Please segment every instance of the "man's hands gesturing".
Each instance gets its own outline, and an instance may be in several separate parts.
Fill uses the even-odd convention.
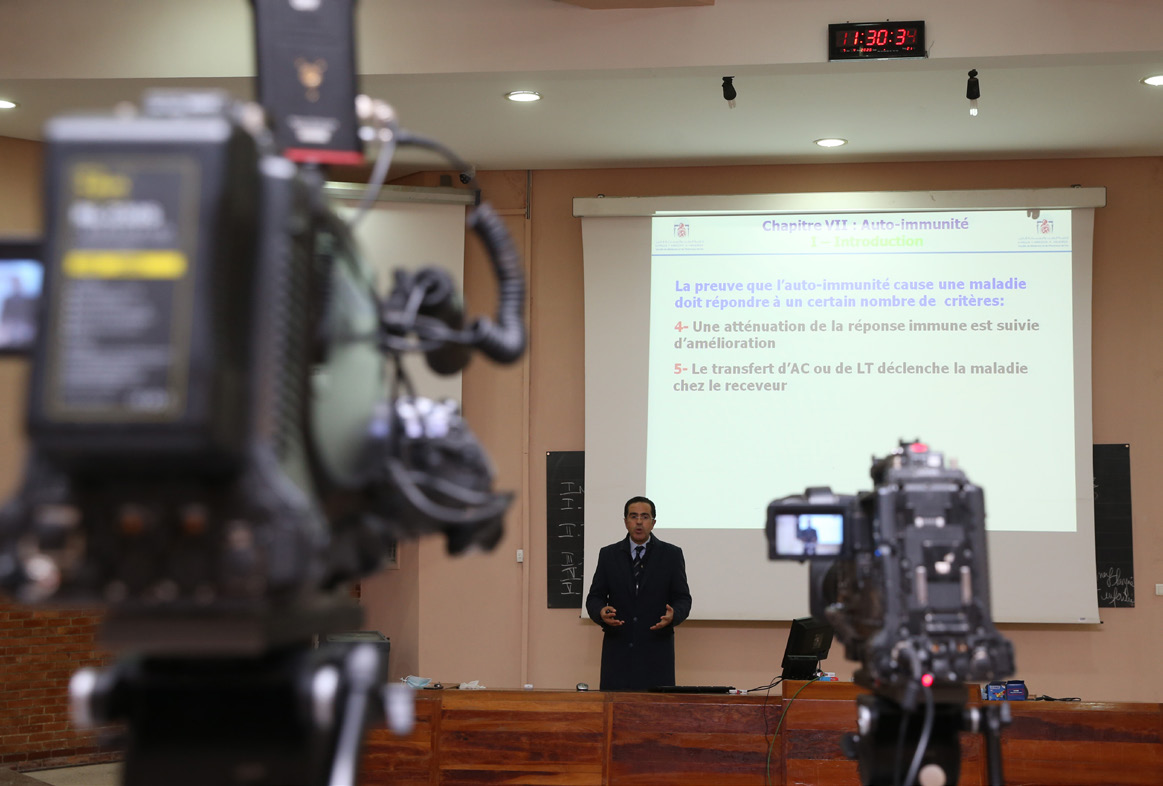
[[[616,617],[616,608],[610,606],[604,606],[600,612],[600,616],[604,624],[613,627],[621,626],[625,623]],[[666,627],[672,624],[674,614],[674,610],[668,603],[666,606],[666,612],[655,625],[651,626],[650,630],[658,630]]]
[[[666,612],[660,619],[658,623],[650,627],[650,630],[658,630],[671,625],[674,614],[674,610],[668,603],[666,606]]]

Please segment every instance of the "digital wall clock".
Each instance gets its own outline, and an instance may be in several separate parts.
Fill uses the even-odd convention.
[[[830,24],[828,32],[828,61],[879,59],[917,58],[926,56],[925,39],[925,23],[921,21],[905,22],[853,23]]]

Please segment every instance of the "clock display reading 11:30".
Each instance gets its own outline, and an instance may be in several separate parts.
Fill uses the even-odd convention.
[[[924,21],[908,22],[854,23],[829,24],[829,60],[889,59],[900,58],[925,57]]]

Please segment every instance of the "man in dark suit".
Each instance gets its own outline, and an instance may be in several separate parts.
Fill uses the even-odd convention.
[[[624,522],[628,533],[626,538],[601,549],[586,604],[588,614],[604,631],[600,690],[647,690],[653,687],[675,684],[674,628],[688,617],[692,601],[686,577],[684,556],[680,548],[651,536],[656,514],[654,503],[645,497],[633,497],[624,505]]]

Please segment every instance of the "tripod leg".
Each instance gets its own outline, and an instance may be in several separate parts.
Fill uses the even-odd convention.
[[[345,657],[346,695],[343,704],[343,716],[330,772],[329,786],[354,786],[358,770],[359,758],[365,731],[377,699],[375,692],[380,683],[383,669],[378,651],[370,644],[360,644],[353,648]]]
[[[991,786],[1004,786],[1001,744],[1001,734],[1003,727],[1009,724],[1012,719],[1008,702],[999,702],[997,706],[988,706],[984,709],[985,721],[982,727],[981,731],[985,739],[988,782]]]
[[[910,759],[921,740],[923,721],[921,713],[907,711],[894,701],[878,695],[865,695],[857,698],[859,735],[854,744],[863,786],[895,786],[905,779],[898,768],[898,742],[903,736],[907,743],[905,750]],[[931,731],[921,759],[920,772],[927,776],[919,780],[926,783],[930,773],[938,771],[947,786],[957,785],[960,773],[960,745],[958,735],[961,728],[963,704],[955,702],[937,702],[934,707]]]
[[[376,648],[362,643],[353,648],[336,646],[313,651],[308,645],[289,647],[252,658],[125,658],[106,672],[80,671],[70,688],[77,722],[101,723],[122,720],[127,724],[128,740],[124,776],[124,786],[208,786],[354,786],[365,727],[384,712],[382,688],[386,666]],[[393,696],[394,716],[393,730],[407,732],[414,712],[409,691]]]

